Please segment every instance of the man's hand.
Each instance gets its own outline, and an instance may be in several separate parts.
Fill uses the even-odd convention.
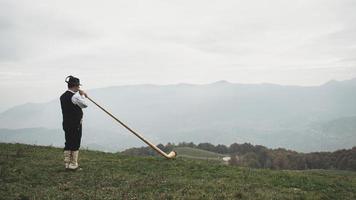
[[[86,93],[82,90],[80,90],[78,91],[81,96],[83,96],[83,95],[87,98],[88,97]]]

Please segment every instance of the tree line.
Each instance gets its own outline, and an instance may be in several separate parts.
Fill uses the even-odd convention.
[[[191,142],[183,142],[178,144],[170,143],[164,145],[162,144],[156,145],[161,149],[166,152],[172,151],[176,147],[188,147],[200,149],[227,155],[231,157],[229,164],[232,165],[255,168],[282,169],[298,170],[315,169],[327,169],[350,170],[356,171],[356,146],[351,149],[344,149],[331,152],[322,152],[302,153],[282,148],[272,149],[259,145],[253,145],[249,143],[237,144],[239,143],[234,143],[228,146],[221,144],[216,145],[209,143],[203,143],[195,144]],[[122,152],[127,155],[150,156],[157,156],[156,152],[149,147],[142,147],[138,148],[131,148]]]

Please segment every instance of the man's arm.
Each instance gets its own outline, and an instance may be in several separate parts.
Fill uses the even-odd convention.
[[[71,101],[72,99],[73,104],[75,104],[82,108],[85,108],[89,106],[86,103],[84,96],[87,97],[86,93],[84,91],[80,90],[80,91],[76,93],[73,95]]]

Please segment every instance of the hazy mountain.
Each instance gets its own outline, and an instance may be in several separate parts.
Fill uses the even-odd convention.
[[[0,142],[13,143],[21,143],[41,145],[47,145],[60,147],[64,147],[64,132],[59,129],[33,128],[26,128],[22,129],[0,129]],[[121,143],[119,147],[125,149],[133,146],[137,141],[133,138],[126,135],[122,136],[111,132],[107,132],[105,137],[99,137],[99,134],[94,133],[90,130],[85,131],[85,137],[82,138],[81,147],[86,148],[97,150],[106,151],[117,152],[118,148],[117,142],[125,138],[125,143]]]
[[[221,81],[210,84],[200,85],[181,84],[160,86],[152,85],[119,86],[92,90],[87,92],[91,97],[133,128],[155,143],[177,142],[184,141],[220,143],[229,144],[235,142],[249,142],[270,147],[283,147],[303,151],[333,150],[343,148],[350,148],[356,144],[356,129],[355,125],[356,111],[356,79],[344,81],[331,81],[323,85],[311,87],[285,86],[270,84],[237,84]],[[100,110],[90,103],[85,111],[83,139],[85,143],[94,146],[104,146],[107,150],[120,149],[143,144]],[[0,128],[12,129],[42,127],[48,129],[56,129],[61,133],[61,112],[58,98],[47,103],[34,104],[30,103],[14,107],[0,114]]]

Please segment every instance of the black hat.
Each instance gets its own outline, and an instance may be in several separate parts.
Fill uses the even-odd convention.
[[[77,78],[73,76],[69,75],[71,76],[66,77],[65,82],[72,85],[77,86],[81,85],[80,82],[79,78]]]

